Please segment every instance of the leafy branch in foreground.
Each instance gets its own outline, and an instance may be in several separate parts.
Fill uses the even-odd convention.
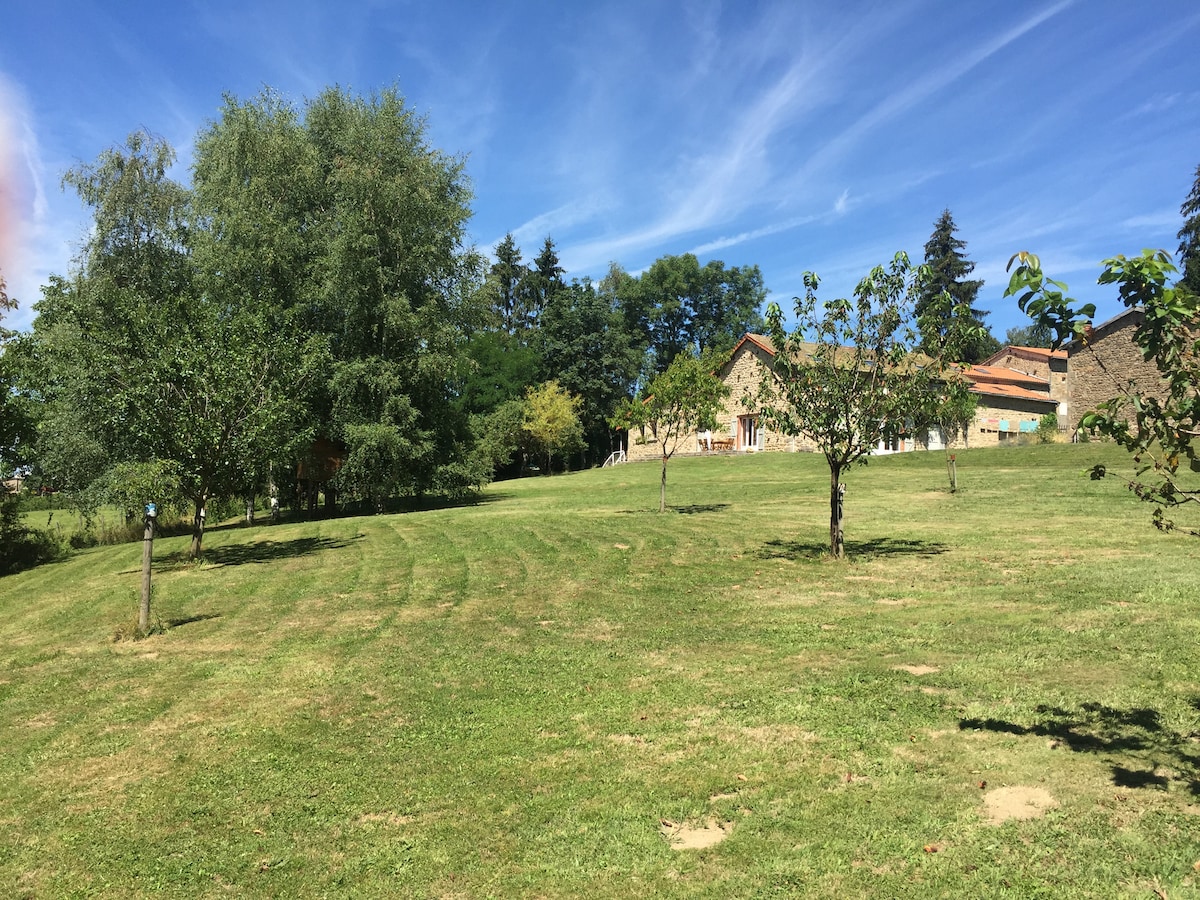
[[[1154,387],[1124,382],[1096,356],[1099,366],[1113,378],[1115,396],[1082,415],[1080,428],[1111,439],[1132,454],[1137,469],[1127,486],[1141,500],[1154,504],[1153,524],[1166,532],[1178,527],[1163,511],[1200,501],[1200,488],[1180,470],[1184,460],[1192,473],[1200,473],[1195,440],[1200,434],[1200,299],[1181,282],[1167,288],[1168,275],[1177,271],[1167,251],[1146,249],[1137,257],[1116,256],[1105,260],[1098,284],[1115,284],[1125,307],[1143,310],[1143,318],[1134,330],[1133,340],[1145,360],[1153,362],[1163,380]],[[1019,306],[1033,317],[1035,326],[1053,329],[1056,349],[1066,337],[1073,337],[1095,355],[1087,320],[1096,313],[1093,303],[1074,308],[1075,301],[1065,295],[1066,285],[1044,277],[1037,255],[1020,252],[1008,262],[1018,261],[1005,296],[1020,293]],[[1198,528],[1181,528],[1189,534],[1200,536]],[[1105,471],[1099,466],[1092,477],[1103,477]]]

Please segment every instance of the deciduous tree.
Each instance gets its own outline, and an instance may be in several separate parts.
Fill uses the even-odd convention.
[[[813,441],[826,458],[830,474],[830,554],[838,558],[845,553],[841,521],[841,477],[852,464],[864,464],[883,440],[902,432],[915,432],[935,420],[949,393],[967,391],[959,379],[947,378],[941,361],[916,354],[918,338],[912,319],[912,303],[926,290],[927,268],[913,269],[906,254],[898,253],[888,267],[878,266],[857,284],[852,298],[822,303],[817,300],[818,277],[809,271],[804,274],[805,296],[795,298],[795,328],[787,332],[782,311],[776,303],[767,307],[768,332],[776,348],[773,370],[765,374],[755,399],[765,423],[784,435],[803,435]]]
[[[64,179],[93,210],[94,226],[70,280],[55,279],[44,293],[33,333],[46,366],[42,394],[58,414],[47,417],[42,437],[54,444],[45,427],[71,422],[81,433],[69,436],[73,443],[86,436],[110,463],[168,461],[177,467],[180,483],[194,510],[192,556],[200,556],[205,506],[211,498],[241,491],[288,427],[293,408],[288,396],[305,379],[298,336],[280,328],[251,295],[199,273],[192,252],[197,227],[190,192],[167,175],[175,155],[166,142],[139,131],[130,136],[125,147],[105,151],[95,164],[73,168]]]
[[[663,372],[675,356],[691,345],[718,351],[730,350],[745,332],[762,330],[762,308],[767,292],[758,266],[726,268],[723,262],[714,260],[701,267],[693,254],[658,258],[640,277],[635,278],[619,270],[611,270],[606,281],[613,286],[629,332],[647,349],[647,376]]]
[[[630,399],[618,411],[612,421],[615,427],[627,428],[632,436],[635,429],[650,432],[642,440],[656,444],[660,450],[661,464],[660,495],[660,514],[666,510],[667,465],[684,440],[695,432],[715,428],[722,401],[729,393],[729,388],[714,373],[720,362],[715,354],[698,354],[693,347],[675,356],[665,371],[656,377],[646,386],[644,399]]]
[[[19,362],[11,347],[15,332],[4,327],[3,323],[5,314],[17,308],[16,300],[9,296],[3,274],[0,272],[0,478],[8,478],[23,461],[33,428],[32,415],[27,403],[16,391]]]
[[[639,370],[640,357],[619,313],[604,295],[596,291],[589,280],[568,285],[554,294],[541,314],[536,340],[542,379],[556,379],[562,387],[581,399],[580,416],[586,443],[592,453],[606,455],[613,450],[608,420],[622,400],[629,396]]]
[[[463,367],[463,337],[478,316],[476,284],[483,261],[464,245],[470,191],[461,162],[428,146],[424,124],[394,89],[360,98],[331,87],[299,109],[268,92],[249,102],[227,97],[221,116],[202,134],[197,147],[196,190],[212,220],[213,259],[236,259],[236,289],[249,295],[263,288],[308,334],[326,341],[331,359],[307,403],[313,411],[312,427],[325,437],[343,442],[356,462],[340,476],[348,493],[376,501],[379,490],[418,494],[453,484],[467,449],[467,411],[457,402],[456,389]],[[363,466],[378,464],[376,476],[368,476]]]
[[[1165,513],[1200,504],[1200,455],[1197,451],[1200,423],[1200,298],[1181,283],[1169,288],[1166,280],[1177,270],[1166,251],[1144,250],[1139,257],[1117,256],[1104,260],[1099,284],[1116,284],[1124,306],[1143,309],[1144,317],[1134,330],[1133,339],[1146,360],[1152,360],[1163,378],[1160,385],[1131,385],[1121,372],[1110,372],[1113,382],[1113,398],[1082,414],[1081,428],[1111,439],[1132,454],[1136,472],[1127,487],[1140,499],[1154,505],[1152,520],[1156,527],[1168,531],[1178,527]],[[1074,305],[1075,301],[1065,295],[1066,285],[1044,276],[1038,256],[1020,252],[1009,261],[1012,274],[1006,295],[1017,295],[1020,307],[1034,318],[1035,324],[1055,333],[1054,347],[1071,338],[1080,343],[1083,352],[1090,352],[1089,320],[1096,314],[1094,304]],[[1200,537],[1200,526],[1179,529]],[[1101,478],[1108,471],[1096,466],[1092,476]]]
[[[525,400],[522,428],[531,447],[545,459],[546,474],[551,474],[554,457],[568,454],[580,448],[583,443],[582,427],[579,416],[582,400],[565,390],[556,381],[552,380],[528,390]]]

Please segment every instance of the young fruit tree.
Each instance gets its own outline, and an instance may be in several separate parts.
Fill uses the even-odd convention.
[[[678,354],[665,371],[654,378],[646,387],[646,398],[628,400],[610,421],[614,428],[640,429],[645,436],[640,441],[657,444],[661,452],[660,513],[665,512],[668,462],[686,438],[696,432],[716,428],[716,416],[730,390],[714,373],[717,361],[711,354],[697,354],[690,348]]]
[[[817,300],[818,276],[811,272],[804,273],[805,296],[795,298],[795,329],[786,331],[782,309],[773,302],[767,309],[768,332],[776,348],[773,370],[766,372],[751,403],[760,409],[763,424],[785,435],[808,437],[824,455],[830,471],[830,555],[844,556],[842,476],[853,463],[866,464],[870,454],[884,442],[902,433],[914,433],[935,423],[948,402],[967,392],[967,385],[938,358],[916,353],[920,339],[911,309],[928,273],[926,267],[912,268],[906,253],[900,252],[887,267],[877,266],[857,284],[852,297],[823,303]]]
[[[1112,376],[1113,398],[1082,414],[1080,428],[1114,441],[1133,455],[1136,470],[1127,487],[1141,500],[1156,505],[1152,517],[1155,526],[1167,532],[1179,526],[1163,512],[1200,503],[1200,459],[1196,445],[1200,432],[1200,298],[1181,281],[1167,288],[1168,275],[1177,271],[1167,251],[1144,250],[1141,255],[1129,258],[1121,255],[1104,260],[1098,284],[1117,284],[1121,301],[1129,308],[1141,308],[1144,315],[1132,338],[1146,360],[1153,361],[1163,380],[1157,385],[1134,385],[1120,372],[1111,370],[1097,354],[1097,363]],[[1019,307],[1033,318],[1035,326],[1052,330],[1055,348],[1072,338],[1085,351],[1096,352],[1090,341],[1089,319],[1095,314],[1094,304],[1072,307],[1075,301],[1065,295],[1066,285],[1044,277],[1038,256],[1023,251],[1008,261],[1013,270],[1006,296],[1017,295]],[[1094,478],[1103,477],[1107,471],[1100,465],[1091,470]],[[1199,537],[1200,527],[1178,528]]]

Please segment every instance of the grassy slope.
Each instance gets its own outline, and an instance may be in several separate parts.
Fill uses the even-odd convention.
[[[658,516],[655,464],[496,485],[478,507],[209,533],[209,560],[198,568],[174,561],[186,538],[156,542],[155,612],[181,624],[138,644],[111,644],[111,632],[135,613],[141,545],[86,550],[69,561],[0,580],[0,895],[305,895],[772,896],[1139,896],[1196,891],[1200,731],[1200,541],[1153,532],[1146,514],[1113,478],[1094,483],[1080,473],[1094,461],[1121,462],[1113,449],[1089,445],[959,453],[960,494],[948,495],[942,453],[885,458],[852,473],[847,498],[849,565],[819,558],[827,533],[827,475],[820,457],[783,455],[675,461],[667,500],[681,510]],[[1059,805],[1042,818],[989,825],[982,798],[1003,785],[1042,787]],[[659,832],[660,820],[729,823],[730,837],[706,851],[672,851]],[[899,665],[938,667],[916,676]]]

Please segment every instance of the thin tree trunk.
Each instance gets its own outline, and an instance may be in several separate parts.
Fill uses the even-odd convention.
[[[660,490],[660,506],[659,513],[665,512],[666,506],[667,465],[668,461],[668,457],[664,454],[662,458],[662,466]]]
[[[840,484],[840,467],[830,466],[831,480],[830,554],[835,558],[842,558],[844,554],[843,507],[844,487]]]
[[[202,551],[202,542],[206,513],[205,509],[206,498],[203,496],[196,498],[193,524],[192,539],[190,549],[190,558],[194,560],[200,559]]]

